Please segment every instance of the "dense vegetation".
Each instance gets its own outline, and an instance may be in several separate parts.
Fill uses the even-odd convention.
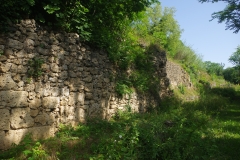
[[[162,101],[161,106],[154,108],[149,108],[148,113],[144,114],[131,113],[130,107],[126,105],[126,111],[120,111],[110,121],[98,120],[89,120],[86,124],[82,124],[75,128],[67,126],[61,126],[59,131],[55,137],[47,140],[34,142],[28,135],[19,145],[7,151],[0,152],[0,159],[105,159],[161,159],[165,160],[202,159],[238,159],[240,139],[239,129],[239,108],[240,88],[224,80],[222,76],[227,80],[234,83],[239,83],[239,63],[235,64],[235,67],[225,69],[223,64],[202,61],[201,56],[195,53],[193,49],[180,40],[182,31],[174,17],[174,8],[163,8],[154,0],[125,0],[121,1],[117,0],[108,1],[98,0],[66,1],[56,0],[3,0],[0,9],[0,24],[24,18],[33,18],[43,25],[47,25],[56,29],[63,29],[70,32],[78,32],[82,41],[99,48],[104,48],[119,71],[113,78],[117,81],[116,90],[120,95],[129,94],[135,89],[142,92],[146,92],[155,87],[158,80],[154,75],[154,67],[152,61],[153,50],[166,53],[169,60],[179,63],[189,74],[194,84],[193,89],[188,89],[183,85],[174,90],[176,96]],[[235,63],[235,60],[239,61],[239,47],[229,60]],[[196,97],[193,101],[185,101],[190,97]],[[9,31],[1,25],[3,32]]]

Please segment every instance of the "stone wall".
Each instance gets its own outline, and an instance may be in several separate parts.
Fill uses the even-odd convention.
[[[84,122],[87,118],[96,117],[108,119],[115,114],[118,109],[122,109],[129,104],[134,112],[144,112],[147,106],[156,106],[158,103],[158,98],[164,95],[163,93],[167,94],[169,82],[166,76],[166,54],[159,54],[155,63],[159,70],[160,80],[160,84],[159,95],[142,94],[134,93],[130,96],[118,97],[115,92],[115,82],[110,78],[116,71],[108,59],[107,54],[103,51],[96,51],[81,43],[77,34],[73,33],[54,32],[37,25],[34,20],[25,20],[18,24],[9,27],[9,33],[0,35],[0,118],[0,149],[6,149],[10,147],[12,143],[18,144],[27,133],[32,133],[34,139],[52,137],[57,130],[59,124],[69,124],[74,125],[80,122]],[[37,60],[42,59],[44,62],[42,66],[43,73],[40,77],[29,79],[28,75],[28,71],[32,69],[29,63],[33,59]]]
[[[192,83],[191,82],[190,77],[187,73],[181,66],[170,61],[167,61],[166,66],[167,77],[170,83],[170,86],[173,88],[175,88],[181,85],[182,85],[189,88],[192,87]]]

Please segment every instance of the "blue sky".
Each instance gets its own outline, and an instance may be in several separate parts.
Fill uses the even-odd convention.
[[[225,23],[219,24],[216,19],[211,22],[211,14],[218,11],[223,10],[227,3],[199,3],[198,0],[160,0],[162,7],[173,7],[176,9],[175,18],[178,22],[180,26],[183,31],[181,39],[188,45],[192,47],[196,52],[198,54],[202,55],[204,61],[210,61],[218,63],[224,63],[225,67],[231,67],[232,65],[228,60],[231,54],[236,51],[237,46],[240,45],[240,31],[237,35],[231,30],[225,30]]]

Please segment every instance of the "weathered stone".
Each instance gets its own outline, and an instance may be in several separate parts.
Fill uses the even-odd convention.
[[[68,77],[68,72],[66,71],[62,71],[64,72],[61,72],[59,77],[63,80],[67,79]]]
[[[60,98],[58,97],[44,97],[42,103],[44,104],[42,104],[44,108],[48,108],[53,109],[58,107],[60,103]]]
[[[85,104],[83,105],[82,105],[79,107],[85,110],[89,109],[89,105]]]
[[[43,65],[42,63],[41,69],[42,67],[42,71],[49,72],[50,70],[50,66],[48,64],[44,63]]]
[[[56,97],[60,95],[60,89],[58,87],[54,87],[50,89],[51,95],[51,96]]]
[[[70,90],[69,89],[65,87],[66,88],[62,88],[61,91],[61,95],[64,96],[68,97],[70,92]]]
[[[22,66],[22,59],[18,58],[19,59],[15,59],[13,62],[14,64],[19,65],[18,67],[20,67],[21,64]]]
[[[83,79],[83,81],[88,82],[88,83],[92,81],[92,76],[87,76],[87,77]]]
[[[14,129],[24,128],[28,127],[32,127],[34,124],[34,120],[30,115],[30,109],[28,108],[15,108],[17,109],[12,109],[12,112],[10,120],[11,124],[11,127]]]
[[[25,88],[26,91],[31,92],[29,91],[34,91],[35,87],[35,84],[27,84]]]
[[[93,98],[93,94],[88,92],[85,94],[85,98],[88,99],[92,99]]]
[[[77,73],[73,71],[69,71],[69,76],[72,78],[76,78],[77,77]]]
[[[27,107],[28,105],[27,99],[28,95],[28,92],[24,91],[0,91],[0,101],[2,101],[6,102],[6,106],[11,107]]]
[[[14,82],[11,76],[11,74],[2,74],[4,75],[0,75],[0,89],[5,90],[9,90],[17,87],[16,83]]]
[[[54,136],[55,130],[55,128],[50,126],[45,126],[41,127],[37,127],[29,128],[25,129],[11,130],[5,134],[4,131],[0,132],[0,149],[8,149],[12,146],[13,142],[15,144],[19,144],[23,139],[26,135],[26,134],[30,133],[32,136],[33,140],[42,139],[46,139]]]
[[[16,40],[10,39],[8,41],[8,46],[11,48],[18,49],[22,49],[23,47],[23,43],[22,43]]]
[[[10,72],[13,73],[18,73],[18,66],[15,64],[11,64],[10,68]]]
[[[5,49],[4,54],[4,55],[8,57],[13,55],[13,51],[10,49]]]
[[[35,123],[40,123],[42,125],[46,125],[49,120],[49,115],[46,113],[42,113],[44,114],[38,115],[38,116],[34,118]]]
[[[33,117],[36,117],[38,115],[39,111],[40,110],[35,109],[31,109],[30,111],[30,115]]]
[[[82,122],[84,122],[86,119],[86,115],[85,110],[81,108],[77,108],[76,111],[76,117],[77,121]]]
[[[21,58],[25,57],[26,53],[25,54],[24,50],[21,50],[17,52],[16,55],[18,58]]]
[[[68,100],[61,100],[60,104],[61,106],[65,106],[68,105]]]
[[[85,83],[84,90],[87,92],[93,91],[93,84],[91,83],[87,83],[86,85]]]
[[[27,69],[28,71],[27,66],[25,66],[19,65],[17,69],[18,71],[18,73],[23,74],[27,73]]]
[[[24,84],[24,83],[25,82],[21,81],[17,83],[18,88],[23,88]],[[17,81],[17,80],[16,79],[16,81]]]
[[[57,77],[49,77],[49,81],[54,83],[58,81]]]
[[[33,109],[38,108],[42,105],[42,103],[41,99],[35,98],[33,100],[29,101],[29,107],[31,108],[35,108]]]
[[[0,53],[2,54],[5,48],[5,46],[3,45],[1,45],[1,37],[0,39]]]
[[[57,64],[54,63],[50,65],[51,69],[51,71],[55,73],[59,72],[59,68]]]
[[[43,55],[49,55],[49,50],[47,49],[45,49],[41,47],[37,47],[37,52]]]
[[[5,63],[5,64],[0,62],[0,72],[8,72],[9,71],[11,67],[11,63]]]
[[[78,103],[83,104],[84,104],[84,97],[85,97],[84,93],[77,93],[71,92],[70,95],[69,99],[69,103],[67,104],[72,105],[74,105]]]
[[[0,62],[4,62],[8,60],[8,58],[4,55],[0,55]]]
[[[8,109],[0,109],[0,118],[1,116],[0,121],[0,130],[9,130],[10,128],[10,113]]]
[[[109,83],[110,81],[108,78],[104,78],[104,81],[105,83]]]
[[[28,98],[29,100],[33,100],[36,96],[36,93],[34,92],[29,92],[28,94]]]
[[[28,38],[27,38],[24,43],[24,47],[26,48],[30,48],[33,49],[35,43],[32,39]]]
[[[28,38],[32,40],[38,39],[36,38],[38,37],[36,33],[29,32],[28,34]]]

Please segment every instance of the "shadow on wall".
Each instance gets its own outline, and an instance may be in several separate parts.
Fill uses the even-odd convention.
[[[27,20],[11,27],[11,32],[6,35],[0,35],[0,50],[1,54],[0,59],[0,114],[2,118],[0,120],[0,149],[6,149],[10,147],[12,143],[18,144],[27,133],[33,133],[33,139],[46,138],[53,136],[60,123],[74,125],[80,122],[84,122],[87,117],[92,117],[97,116],[105,119],[108,115],[108,111],[110,96],[114,89],[108,77],[112,70],[107,55],[103,52],[99,52],[91,51],[87,46],[83,46],[79,41],[79,35],[72,33],[58,33],[50,32],[46,29],[37,27],[34,20]],[[43,64],[40,70],[34,70],[35,73],[42,70],[43,74],[37,74],[40,76],[30,80],[27,72],[32,69],[28,62],[34,59],[43,59]]]
[[[10,147],[12,143],[18,144],[28,132],[32,133],[34,139],[45,138],[53,136],[60,124],[66,124],[75,125],[81,122],[85,122],[86,119],[96,117],[104,119],[108,119],[115,114],[118,109],[124,109],[124,106],[130,104],[135,112],[145,111],[146,105],[150,104],[156,99],[151,95],[138,93],[134,93],[131,98],[127,96],[120,98],[116,95],[114,87],[115,83],[109,79],[110,75],[114,72],[114,68],[111,64],[105,52],[92,50],[87,46],[80,43],[78,34],[73,33],[69,33],[49,31],[47,28],[39,27],[34,20],[24,20],[19,24],[11,26],[11,32],[5,35],[0,35],[0,52],[4,53],[0,57],[0,117],[0,149],[6,149]],[[160,60],[159,57],[163,56],[161,51],[155,53],[156,76],[163,76],[159,90],[159,96],[166,89],[167,81],[164,77],[166,76],[166,70],[164,66],[166,63],[166,57]],[[43,60],[42,66],[33,69],[34,65],[28,63],[33,60]],[[29,72],[31,70],[36,74],[35,78],[29,78]]]

